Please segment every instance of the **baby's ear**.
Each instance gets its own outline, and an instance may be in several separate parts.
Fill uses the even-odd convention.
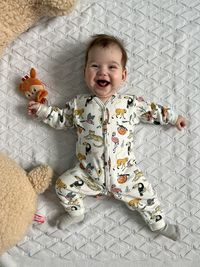
[[[125,81],[127,77],[127,71],[125,67],[122,73],[122,80]]]

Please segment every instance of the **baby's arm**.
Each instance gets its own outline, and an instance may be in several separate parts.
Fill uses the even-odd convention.
[[[137,112],[139,119],[143,122],[155,124],[160,125],[158,124],[165,125],[170,124],[175,125],[177,129],[182,130],[186,125],[186,120],[183,116],[175,114],[175,113],[171,108],[157,104],[152,102],[148,102],[144,101],[144,99],[140,97],[141,98],[136,98],[136,102]]]
[[[47,106],[43,104],[41,104],[37,102],[31,101],[28,106],[28,114],[31,115],[35,114],[35,115],[39,118],[45,123],[49,125],[54,128],[58,129],[62,129],[68,127],[73,127],[73,109],[71,109],[70,104],[67,104],[65,109],[61,109],[57,107]]]

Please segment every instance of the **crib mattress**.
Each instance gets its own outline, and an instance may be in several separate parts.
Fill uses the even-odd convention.
[[[150,0],[146,1],[128,0],[99,1],[95,0],[81,0],[71,15],[50,19],[44,18],[26,32],[20,35],[6,50],[0,61],[0,93],[1,103],[0,148],[27,170],[41,163],[49,164],[55,170],[54,183],[58,176],[71,167],[75,161],[75,146],[76,136],[74,130],[64,131],[57,131],[27,116],[27,101],[17,89],[21,79],[33,67],[37,70],[39,78],[44,82],[49,94],[48,99],[51,104],[61,106],[77,94],[86,92],[83,75],[84,55],[86,44],[90,36],[99,33],[108,33],[123,39],[128,55],[128,78],[122,92],[138,95],[161,104],[169,105],[178,113],[186,117],[188,121],[188,128],[180,132],[174,127],[166,127],[143,124],[138,125],[135,130],[135,152],[138,164],[157,191],[166,213],[167,221],[179,224],[181,231],[181,241],[174,242],[155,233],[150,232],[138,213],[129,211],[121,202],[105,198],[102,200],[91,197],[86,197],[86,217],[84,222],[69,227],[64,231],[58,229],[55,224],[57,216],[64,212],[55,194],[53,186],[38,198],[38,213],[45,215],[47,219],[44,224],[33,223],[23,239],[1,257],[1,267],[70,266],[147,266],[199,266],[200,254],[200,149],[200,77],[200,2],[195,0]]]

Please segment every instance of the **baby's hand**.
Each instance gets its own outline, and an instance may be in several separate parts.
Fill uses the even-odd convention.
[[[38,110],[41,104],[37,102],[33,101],[30,101],[28,107],[28,115],[32,115],[36,114],[36,113]]]
[[[186,120],[183,116],[179,115],[177,120],[175,124],[176,128],[181,131],[182,129],[186,127]]]

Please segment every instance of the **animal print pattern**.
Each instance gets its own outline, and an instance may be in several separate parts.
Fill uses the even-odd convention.
[[[161,229],[164,226],[163,213],[155,192],[138,167],[135,158],[133,149],[134,135],[134,126],[140,122],[144,122],[164,125],[169,123],[174,124],[177,118],[170,108],[153,103],[146,102],[143,98],[130,95],[124,95],[114,94],[106,103],[102,103],[96,96],[82,95],[77,96],[73,100],[66,104],[66,108],[62,109],[55,107],[48,107],[41,106],[37,114],[46,123],[55,128],[60,129],[68,127],[76,127],[78,137],[76,147],[76,154],[79,162],[77,166],[63,174],[58,180],[56,184],[56,191],[61,201],[65,208],[71,215],[75,212],[83,213],[84,209],[82,199],[84,195],[112,194],[115,198],[124,202],[132,209],[136,209],[141,213],[145,220],[153,230]]]

